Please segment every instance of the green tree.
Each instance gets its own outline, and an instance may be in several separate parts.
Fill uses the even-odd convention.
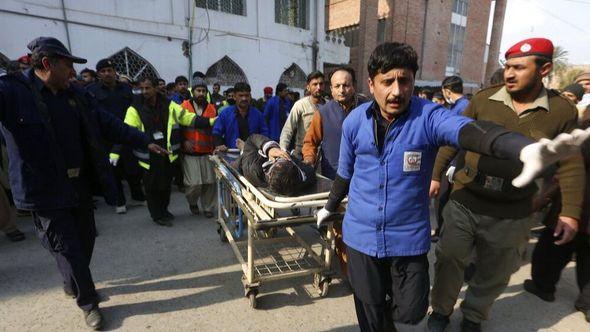
[[[555,46],[553,54],[553,71],[549,74],[548,79],[550,85],[555,77],[561,77],[567,71],[568,67],[568,51],[563,48],[564,47],[559,46]]]

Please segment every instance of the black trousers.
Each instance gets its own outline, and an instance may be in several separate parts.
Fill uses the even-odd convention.
[[[170,200],[172,179],[175,167],[175,164],[172,164],[166,159],[157,156],[150,159],[150,170],[145,171],[143,179],[145,188],[146,198],[148,209],[153,220],[162,219],[168,212],[168,207]]]
[[[145,201],[145,196],[141,184],[141,172],[140,167],[137,162],[130,149],[126,147],[124,147],[120,157],[119,163],[113,167],[113,172],[115,176],[117,188],[117,206],[122,206],[126,205],[126,199],[123,187],[123,180],[126,180],[129,186],[132,199],[139,201]]]
[[[536,285],[542,290],[546,292],[555,292],[555,287],[560,278],[561,272],[570,261],[574,253],[576,254],[576,272],[577,282],[580,292],[580,297],[576,303],[581,307],[590,309],[590,249],[589,236],[582,231],[578,233],[574,239],[569,243],[562,245],[553,244],[556,239],[553,235],[554,229],[547,227],[542,233],[535,247],[532,257],[532,278]]]
[[[347,246],[349,280],[354,293],[355,308],[359,325],[361,331],[395,331],[394,321],[406,324],[417,324],[425,317],[427,310],[430,285],[428,259],[426,254],[414,256],[380,258],[369,256]]]
[[[98,303],[98,299],[94,284],[89,267],[94,247],[96,232],[93,208],[91,199],[89,195],[81,195],[81,201],[79,206],[75,208],[65,209],[33,211],[32,215],[37,235],[44,247],[53,255],[63,279],[64,287],[76,295],[77,305],[84,310],[89,310]]]

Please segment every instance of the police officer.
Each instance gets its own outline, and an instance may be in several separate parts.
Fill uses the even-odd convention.
[[[338,170],[326,206],[317,212],[318,226],[335,211],[343,198],[348,194],[348,205],[343,224],[344,241],[347,245],[349,281],[353,290],[357,318],[362,331],[394,331],[393,321],[416,325],[425,316],[428,306],[429,278],[427,254],[430,244],[429,201],[428,194],[430,177],[437,149],[441,145],[449,144],[506,158],[531,161],[548,160],[538,157],[550,153],[542,143],[530,144],[534,141],[489,122],[475,122],[463,116],[448,116],[448,111],[438,105],[413,96],[415,74],[418,68],[416,52],[407,44],[383,43],[373,51],[368,64],[370,90],[375,100],[360,106],[351,112],[343,123]],[[526,172],[528,182],[538,171],[539,166],[533,173]],[[536,158],[533,152],[540,152]],[[525,164],[524,171],[530,168]]]
[[[116,76],[115,65],[111,59],[103,59],[97,62],[96,69],[99,79],[97,83],[89,85],[87,88],[96,98],[101,107],[123,121],[126,111],[133,101],[133,93],[130,85],[117,80]],[[141,173],[139,168],[128,147],[123,147],[121,151],[121,161],[114,168],[114,173],[116,178],[117,192],[117,201],[116,212],[121,214],[126,212],[126,201],[125,194],[123,189],[122,180],[126,179],[129,185],[132,199],[141,202],[145,201],[145,196],[141,187]],[[112,149],[113,142],[105,142],[107,152]]]
[[[59,40],[49,37],[39,37],[27,45],[32,54],[32,69],[0,77],[0,128],[6,140],[9,157],[11,185],[15,203],[18,209],[31,210],[37,234],[43,245],[54,257],[64,280],[64,292],[76,299],[78,306],[83,310],[86,323],[91,328],[98,329],[102,327],[102,316],[98,307],[98,298],[89,267],[95,239],[95,226],[91,193],[88,189],[91,176],[99,179],[108,202],[114,204],[115,190],[106,155],[100,142],[101,136],[113,141],[149,149],[155,153],[167,154],[166,150],[150,143],[147,137],[101,109],[83,88],[68,83],[74,72],[73,63],[86,63],[85,59],[73,56]]]

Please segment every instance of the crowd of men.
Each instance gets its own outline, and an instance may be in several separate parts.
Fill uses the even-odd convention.
[[[283,83],[264,88],[262,98],[254,101],[249,84],[240,81],[222,93],[219,83],[209,84],[205,74],[195,71],[190,80],[180,75],[171,83],[150,76],[133,79],[120,74],[111,58],[98,61],[94,70],[85,67],[76,77],[72,63],[86,63],[85,59],[74,56],[56,38],[39,37],[27,45],[31,53],[18,59],[19,66],[0,78],[0,129],[2,144],[0,206],[0,229],[14,242],[25,238],[11,219],[9,204],[32,216],[38,238],[55,259],[63,278],[65,295],[75,298],[89,328],[100,329],[104,324],[89,266],[97,233],[94,220],[93,197],[100,195],[120,214],[126,213],[128,203],[123,184],[128,183],[131,200],[146,205],[153,223],[170,228],[174,215],[168,210],[173,182],[184,192],[191,214],[214,218],[216,211],[216,181],[209,155],[235,149],[243,151],[237,168],[256,184],[285,195],[297,195],[297,190],[313,182],[316,172],[334,181],[327,205],[316,213],[318,226],[340,208],[343,197],[349,197],[344,220],[331,225],[337,237],[336,250],[345,277],[351,285],[359,325],[362,331],[394,331],[395,323],[416,324],[426,316],[429,304],[433,310],[427,321],[427,331],[445,331],[463,283],[469,284],[461,308],[463,315],[461,331],[479,331],[497,297],[505,290],[511,274],[519,267],[530,235],[534,211],[543,214],[545,227],[533,252],[531,279],[524,282],[524,289],[545,301],[554,301],[555,287],[561,272],[575,254],[579,296],[574,305],[590,320],[590,186],[586,176],[590,163],[590,146],[580,144],[590,120],[590,73],[583,73],[562,91],[544,88],[543,80],[552,70],[553,43],[543,38],[523,40],[506,51],[506,66],[493,76],[489,86],[472,95],[464,94],[463,80],[458,76],[445,77],[439,91],[415,89],[415,74],[418,69],[416,52],[406,43],[383,43],[374,50],[367,65],[371,98],[356,92],[356,73],[348,66],[337,67],[326,76],[318,71],[308,74],[303,98]],[[432,241],[436,243],[434,285],[430,287],[428,252]],[[429,198],[436,199],[437,227],[430,233]],[[558,163],[535,182],[528,184],[544,165],[559,159]]]

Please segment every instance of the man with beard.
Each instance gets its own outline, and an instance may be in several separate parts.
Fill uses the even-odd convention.
[[[220,113],[213,129],[213,134],[215,138],[216,151],[223,152],[230,148],[237,148],[237,143],[238,139],[245,142],[250,135],[257,134],[268,135],[268,129],[261,112],[251,105],[251,89],[248,83],[240,82],[235,84],[233,93],[236,99],[236,104],[228,106]]]
[[[62,275],[64,291],[68,297],[75,298],[78,306],[83,310],[86,324],[93,329],[100,329],[102,325],[102,315],[98,306],[99,298],[91,275],[90,266],[96,233],[92,199],[92,194],[89,190],[91,179],[97,179],[101,185],[108,204],[114,204],[116,194],[105,152],[101,143],[102,137],[156,154],[167,154],[166,150],[150,143],[147,136],[130,127],[100,108],[93,97],[82,88],[69,82],[74,72],[73,63],[86,63],[86,59],[73,56],[59,40],[49,37],[38,37],[27,46],[31,51],[32,69],[24,72],[6,75],[0,78],[0,128],[6,141],[9,158],[9,174],[14,201],[17,208],[31,211],[36,232],[44,247],[52,254]]]
[[[295,102],[283,127],[280,137],[280,145],[282,149],[289,151],[294,144],[294,154],[297,158],[302,159],[302,148],[305,135],[310,125],[314,113],[320,105],[324,105],[325,101],[322,95],[324,84],[324,75],[318,71],[310,73],[307,77],[307,84],[306,89],[309,94],[307,97],[300,99]]]
[[[439,181],[446,166],[458,154],[453,188],[449,200],[443,211],[444,222],[436,249],[435,275],[431,301],[433,311],[428,321],[428,331],[442,331],[447,327],[464,280],[464,269],[471,259],[473,250],[476,250],[475,273],[469,282],[461,308],[463,314],[462,331],[481,331],[481,321],[486,320],[493,303],[506,287],[513,272],[518,268],[523,249],[527,242],[531,225],[532,201],[537,188],[534,183],[519,189],[511,184],[511,180],[520,171],[520,165],[509,160],[485,156],[474,152],[461,151],[457,154],[455,149],[446,146],[438,152],[432,180]],[[551,41],[543,38],[535,38],[520,41],[505,52],[504,85],[482,90],[475,95],[463,115],[478,120],[490,121],[536,140],[547,138],[551,139],[562,133],[568,133],[577,127],[577,113],[573,105],[558,93],[543,86],[542,79],[549,74],[552,68],[553,45]],[[563,245],[572,240],[577,233],[585,182],[585,173],[580,151],[574,155],[560,162],[557,167],[556,176],[561,186],[562,208],[554,233],[556,244]]]
[[[110,59],[103,59],[97,62],[96,70],[100,79],[97,83],[88,86],[87,90],[91,92],[96,98],[98,103],[107,111],[121,120],[124,120],[125,114],[133,99],[132,89],[128,84],[117,81],[114,62]],[[129,185],[132,199],[139,202],[145,201],[145,196],[141,187],[141,179],[140,170],[134,157],[129,147],[122,147],[121,154],[121,158],[113,167],[118,192],[117,199],[116,213],[121,214],[126,213],[126,199],[122,182],[125,178]],[[110,151],[115,143],[112,142],[105,142],[106,150]]]
[[[514,180],[515,185],[524,186],[540,173],[547,161],[554,161],[570,154],[561,152],[561,147],[552,150],[560,142],[572,142],[576,139],[570,134],[556,142],[549,140],[537,143],[521,134],[509,131],[499,125],[485,121],[477,121],[461,116],[449,116],[448,110],[413,95],[415,76],[418,66],[417,54],[408,44],[385,43],[378,46],[370,56],[368,65],[369,87],[376,101],[361,105],[351,112],[343,122],[338,170],[326,204],[317,214],[318,227],[335,211],[344,197],[348,194],[348,204],[343,223],[343,232],[348,260],[348,276],[354,295],[355,308],[361,331],[396,331],[392,321],[408,324],[418,324],[427,313],[430,280],[427,254],[430,246],[430,232],[428,188],[435,157],[439,146],[452,144],[463,149],[514,161],[525,160],[521,175]]]
[[[263,114],[269,130],[269,138],[274,141],[278,141],[280,137],[282,129],[285,123],[293,104],[291,100],[286,97],[289,91],[286,84],[282,83],[278,83],[276,87],[276,95],[268,100],[263,110]]]
[[[220,84],[218,83],[214,83],[213,86],[213,91],[210,96],[211,101],[209,102],[214,105],[217,110],[219,110],[225,103],[226,105],[225,99],[220,93]]]
[[[215,147],[211,129],[209,128],[204,129],[182,128],[184,139],[182,153],[183,153],[182,164],[183,176],[185,188],[185,195],[187,199],[191,213],[197,215],[200,213],[199,202],[204,212],[205,217],[210,218],[214,216],[215,202],[215,184],[216,180],[213,168],[209,158]],[[184,102],[182,107],[192,113],[208,118],[214,118],[218,115],[215,106],[207,102],[207,86],[205,81],[200,78],[194,78],[193,83],[192,92],[193,98]]]

